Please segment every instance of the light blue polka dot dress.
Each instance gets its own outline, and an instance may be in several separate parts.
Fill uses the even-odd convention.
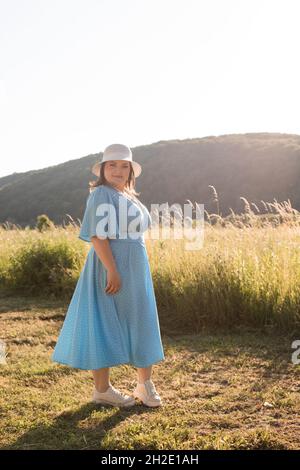
[[[120,290],[114,294],[107,294],[105,290],[107,278],[107,271],[94,249],[92,244],[89,251],[68,308],[67,313],[51,358],[55,362],[77,368],[90,370],[124,364],[131,364],[137,367],[147,367],[165,359],[161,338],[157,308],[147,252],[143,233],[153,222],[146,207],[139,201],[133,201],[110,185],[99,185],[89,194],[79,234],[79,238],[87,242],[94,236],[109,238],[111,248],[122,283]],[[126,222],[124,222],[124,206],[127,212]]]

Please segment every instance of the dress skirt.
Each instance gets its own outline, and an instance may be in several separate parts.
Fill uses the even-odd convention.
[[[88,254],[74,292],[56,345],[52,357],[53,361],[82,369],[95,369],[124,364],[131,364],[137,367],[147,367],[164,359],[164,355],[160,332],[158,315],[150,268],[145,244],[135,240],[128,239],[121,240],[117,239],[109,241],[122,284],[120,290],[114,294],[106,294],[104,289],[107,281],[107,271],[101,262],[92,246]]]

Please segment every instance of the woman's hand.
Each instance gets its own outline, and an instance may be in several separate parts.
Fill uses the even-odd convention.
[[[112,269],[107,271],[107,284],[105,288],[105,292],[108,294],[115,294],[120,289],[121,285],[121,278],[117,270],[116,269]]]

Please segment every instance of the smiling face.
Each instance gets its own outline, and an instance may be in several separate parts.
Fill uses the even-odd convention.
[[[114,160],[105,162],[104,171],[104,176],[108,183],[115,187],[117,190],[123,191],[124,188],[129,177],[130,171],[130,162],[122,160]]]

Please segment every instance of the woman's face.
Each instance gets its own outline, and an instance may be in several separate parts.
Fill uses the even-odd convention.
[[[114,160],[105,162],[104,175],[109,184],[115,187],[119,190],[123,190],[128,179],[130,172],[130,162],[122,160]]]

